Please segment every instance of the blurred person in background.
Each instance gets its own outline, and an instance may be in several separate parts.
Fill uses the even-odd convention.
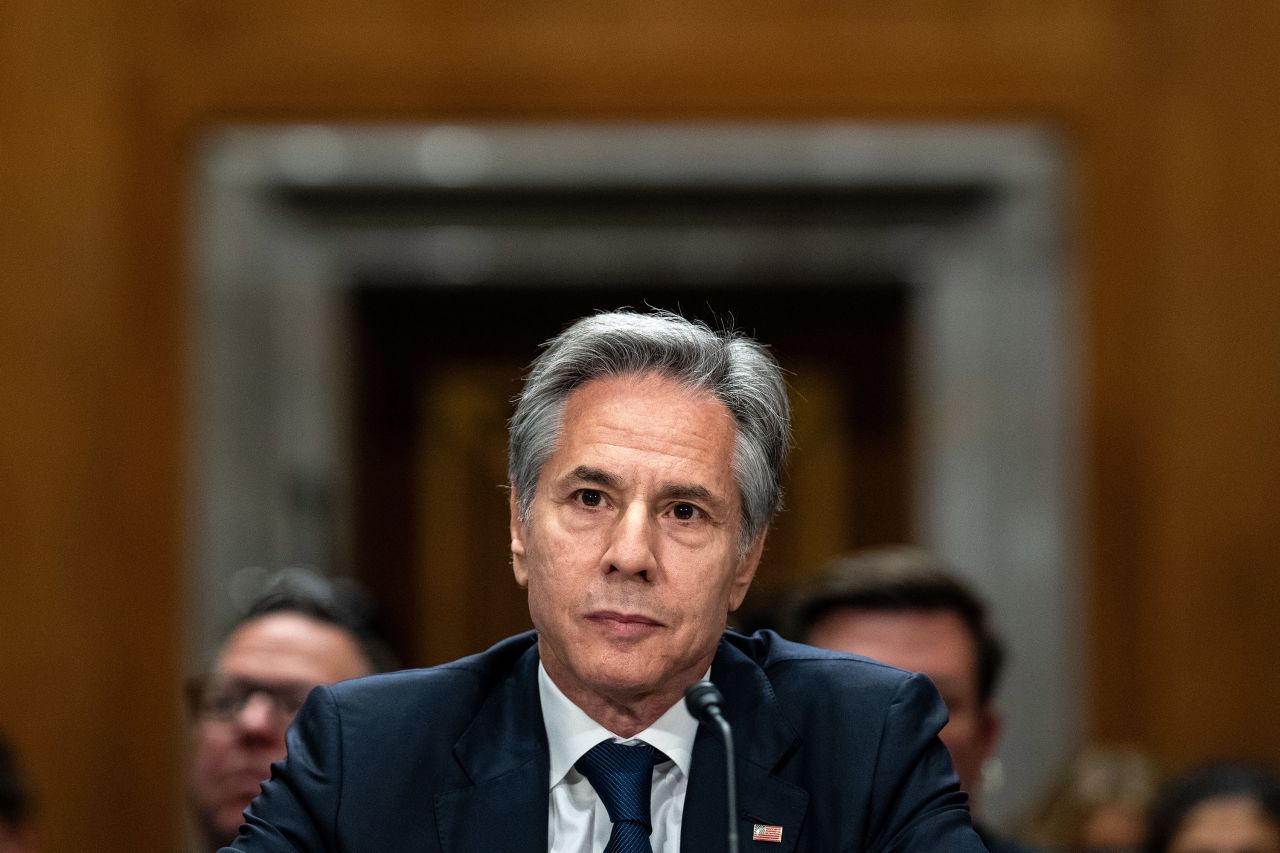
[[[1131,747],[1093,746],[1078,754],[1043,803],[1026,822],[1022,836],[1043,848],[1081,853],[1125,853],[1139,850],[1145,839],[1150,808],[1161,782],[1161,773],[1155,762],[1144,753]]]
[[[188,683],[188,698],[193,719],[192,753],[188,783],[189,804],[201,850],[214,850],[234,839],[246,808],[270,774],[270,763],[285,758],[285,732],[311,688],[394,668],[391,655],[370,624],[368,605],[354,585],[333,582],[307,570],[291,569],[281,573],[231,626],[208,673]]]
[[[796,592],[787,609],[786,625],[790,638],[832,650],[865,656],[908,671],[924,673],[934,683],[947,707],[949,719],[939,736],[950,752],[962,788],[969,796],[977,830],[991,853],[1024,853],[1028,849],[998,836],[976,819],[984,772],[1000,735],[1002,719],[994,697],[1005,659],[1004,648],[989,623],[986,604],[939,558],[924,550],[906,546],[891,546],[855,552],[832,559],[815,578]]]
[[[1201,766],[1173,780],[1161,791],[1152,807],[1145,853],[1280,853],[1280,773],[1268,766],[1244,762],[1218,762]]]
[[[0,734],[0,853],[32,853],[35,849],[34,834],[31,815],[32,807],[30,791],[15,751],[6,739]]]

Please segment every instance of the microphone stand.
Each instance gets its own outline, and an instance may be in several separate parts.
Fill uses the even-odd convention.
[[[724,743],[726,776],[726,794],[728,814],[728,853],[739,853],[737,818],[735,761],[731,727],[721,710],[723,698],[719,690],[710,681],[700,681],[686,690],[685,697],[686,705],[693,716],[701,722],[713,724]]]

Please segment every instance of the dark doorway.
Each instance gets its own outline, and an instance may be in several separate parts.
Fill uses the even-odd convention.
[[[734,624],[745,629],[771,624],[780,592],[830,553],[856,546],[909,539],[911,516],[907,340],[908,289],[888,280],[843,285],[791,283],[694,292],[689,288],[604,286],[588,289],[552,289],[515,284],[449,288],[417,281],[370,279],[353,291],[357,339],[355,483],[356,572],[378,598],[394,645],[408,664],[430,664],[475,651],[529,625],[523,594],[510,576],[505,483],[505,423],[523,371],[542,343],[580,315],[620,306],[668,308],[715,325],[729,324],[769,344],[790,376],[797,443],[788,475],[787,507],[773,527],[755,588]]]

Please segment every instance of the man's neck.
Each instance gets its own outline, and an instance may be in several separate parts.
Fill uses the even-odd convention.
[[[684,697],[685,690],[700,679],[710,666],[710,657],[691,671],[687,678],[678,678],[673,681],[674,686],[647,692],[604,692],[590,689],[565,676],[555,662],[544,657],[542,662],[547,674],[566,698],[602,727],[620,737],[631,738],[648,728]]]
[[[592,694],[582,696],[566,695],[593,720],[609,731],[623,738],[631,738],[648,728],[682,698],[683,691],[650,694],[636,701],[616,702]]]

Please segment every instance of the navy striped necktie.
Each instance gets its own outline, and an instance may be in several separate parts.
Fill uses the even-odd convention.
[[[650,745],[642,742],[630,745],[605,740],[589,750],[574,766],[589,781],[607,810],[613,825],[605,853],[653,853],[649,838],[652,828],[650,809],[650,792],[653,766],[667,759],[665,755]]]

